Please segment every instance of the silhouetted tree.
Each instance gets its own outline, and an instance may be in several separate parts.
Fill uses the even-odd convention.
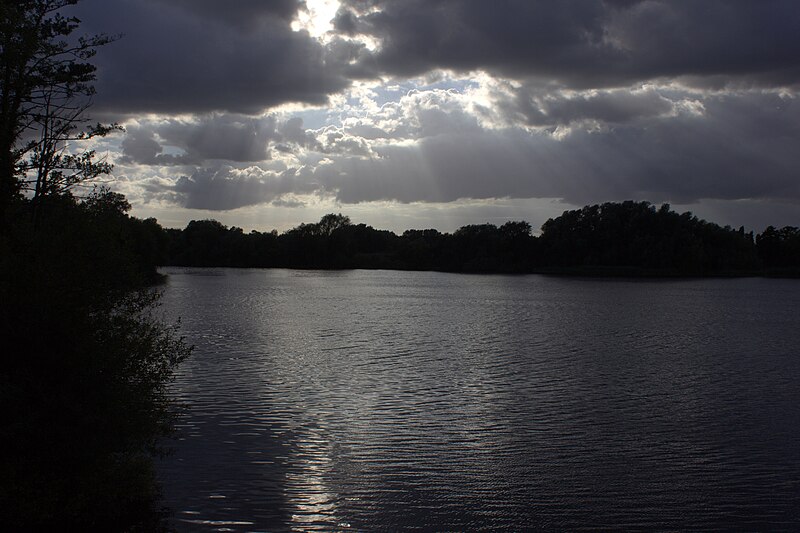
[[[351,224],[350,218],[339,213],[340,214],[325,214],[317,225],[319,234],[325,236],[329,236],[339,229]]]
[[[764,265],[768,269],[793,269],[796,275],[800,273],[800,228],[789,226],[778,229],[770,225],[760,234],[756,238],[758,254]]]
[[[184,230],[183,235],[187,253],[193,257],[195,266],[229,266],[226,256],[225,239],[229,229],[224,225],[216,220],[202,220],[200,221],[191,221]]]
[[[531,236],[532,227],[527,221],[509,221],[500,226],[499,230],[501,234],[505,239],[512,240],[524,239]]]
[[[0,3],[0,293],[0,338],[3,344],[3,364],[0,368],[0,446],[5,452],[0,468],[0,504],[5,528],[15,531],[63,530],[78,531],[156,530],[159,526],[158,495],[152,460],[159,439],[169,433],[174,413],[166,388],[176,366],[190,351],[173,329],[160,322],[154,312],[159,294],[152,287],[165,233],[154,220],[141,221],[126,214],[130,207],[124,196],[99,187],[82,203],[71,194],[72,186],[110,171],[110,165],[96,161],[94,152],[78,152],[72,142],[106,134],[113,126],[91,125],[84,113],[93,94],[94,66],[88,62],[97,47],[110,41],[106,36],[74,37],[79,21],[58,12],[77,0],[5,0]],[[48,217],[36,216],[44,198],[48,200]],[[30,201],[21,195],[26,189],[33,195]]]
[[[505,266],[506,271],[511,272],[523,272],[530,271],[534,266],[536,255],[535,247],[538,241],[531,235],[532,227],[527,221],[509,221],[498,228],[501,239],[501,258],[500,263]]]
[[[108,44],[112,39],[104,35],[74,38],[73,34],[80,22],[76,17],[64,17],[59,11],[64,7],[75,4],[78,0],[18,0],[0,5],[0,111],[0,225],[4,221],[7,207],[17,193],[26,189],[33,191],[33,206],[36,214],[46,196],[63,193],[76,184],[110,172],[111,166],[105,162],[95,160],[95,152],[90,150],[75,151],[74,142],[105,135],[119,126],[92,124],[85,113],[94,93],[95,66],[88,61],[96,52],[97,47]]]
[[[424,230],[407,230],[403,233],[399,243],[398,255],[401,267],[414,270],[429,270],[442,269],[442,251],[446,236],[435,229],[428,229]]]
[[[657,209],[647,202],[627,202],[587,206],[579,210],[567,211],[559,217],[549,220],[543,225],[539,245],[543,265],[553,267],[616,269],[620,273],[648,272],[675,275],[700,275],[742,273],[755,271],[758,267],[752,236],[700,220],[690,213],[676,214],[666,204]]]

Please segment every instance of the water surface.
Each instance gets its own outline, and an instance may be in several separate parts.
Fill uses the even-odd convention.
[[[163,302],[168,315],[182,318],[182,331],[197,349],[181,369],[173,393],[189,407],[180,424],[174,454],[159,465],[166,497],[180,531],[347,531],[582,530],[625,529],[700,530],[728,529],[795,530],[800,529],[800,281],[757,279],[649,281],[567,279],[538,276],[471,276],[424,272],[354,271],[337,272],[170,268]]]

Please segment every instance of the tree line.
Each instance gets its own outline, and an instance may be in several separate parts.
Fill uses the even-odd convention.
[[[758,235],[705,221],[689,213],[676,213],[667,203],[657,207],[648,202],[625,201],[620,203],[605,203],[568,211],[544,223],[538,236],[533,234],[531,225],[524,221],[511,221],[498,226],[491,224],[466,225],[451,233],[443,233],[434,229],[408,230],[399,235],[363,224],[355,224],[343,214],[327,214],[317,223],[305,223],[283,233],[252,231],[248,233],[237,227],[228,227],[215,220],[192,221],[183,229],[165,229],[158,238],[159,259],[163,265],[190,266],[332,269],[364,268],[369,269],[431,270],[472,273],[532,273],[651,276],[713,276],[758,275],[792,276],[800,274],[800,229],[793,227],[775,228],[770,226]]]

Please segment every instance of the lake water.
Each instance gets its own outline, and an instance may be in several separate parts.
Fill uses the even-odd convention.
[[[166,499],[179,531],[388,531],[696,529],[800,530],[800,280],[752,279],[641,281],[557,278],[540,276],[474,276],[424,272],[356,271],[339,272],[170,268],[163,301],[167,316],[182,318],[182,331],[197,349],[182,367],[172,390],[189,408],[180,421],[174,454],[159,464]]]

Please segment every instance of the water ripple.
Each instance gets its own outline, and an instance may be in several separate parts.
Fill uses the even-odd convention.
[[[175,527],[182,531],[563,530],[800,530],[800,359],[796,350],[800,343],[800,289],[795,282],[776,280],[719,280],[656,282],[552,279],[535,276],[457,276],[437,273],[260,271],[173,269],[165,292],[165,312],[182,318],[183,332],[198,349],[182,368],[171,392],[188,407],[179,424],[174,453],[159,466],[167,500],[175,511]]]

